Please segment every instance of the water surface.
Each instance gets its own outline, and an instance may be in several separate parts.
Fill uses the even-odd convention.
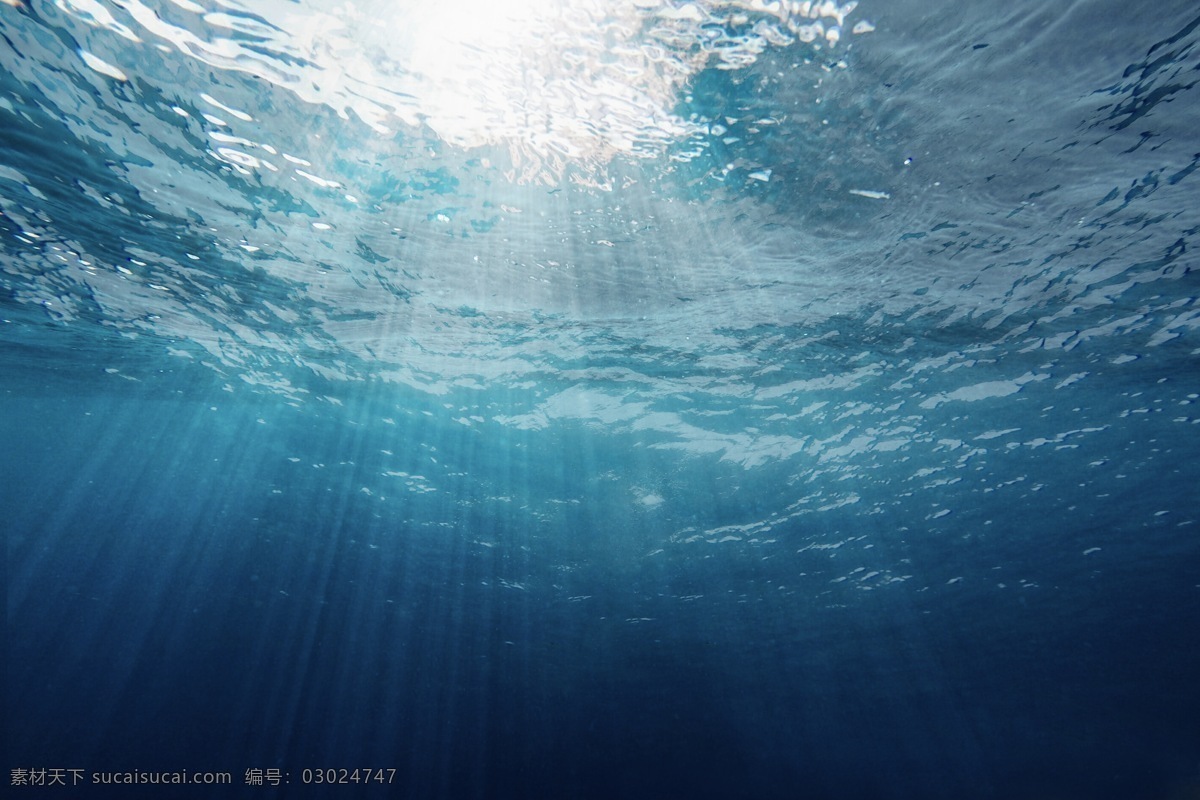
[[[1185,798],[1200,792],[1200,543],[1197,539],[1200,284],[1197,273],[1200,20],[1190,3],[859,3],[668,2],[423,5],[214,0],[6,0],[0,8],[0,493],[6,540],[8,768],[229,771],[232,787],[179,789],[203,796],[1051,798]],[[303,769],[395,769],[391,785],[301,786]],[[253,769],[286,772],[288,786],[246,786]],[[79,796],[130,796],[127,789],[87,785]]]

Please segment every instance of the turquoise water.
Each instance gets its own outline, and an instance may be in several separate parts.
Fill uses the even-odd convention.
[[[162,787],[113,785],[105,773],[229,772],[229,785],[174,787],[178,797],[1189,798],[1200,792],[1200,540],[1198,536],[1200,309],[1195,237],[1200,229],[1200,18],[1190,3],[774,4],[752,2],[404,5],[215,0],[4,0],[0,12],[0,497],[6,544],[6,760],[12,785],[41,796],[164,796]],[[32,786],[59,771],[74,789]]]

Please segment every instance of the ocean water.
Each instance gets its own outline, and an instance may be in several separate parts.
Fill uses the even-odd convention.
[[[856,5],[710,0],[325,4],[307,0],[6,0],[0,7],[0,497],[5,543],[5,796],[326,798],[1102,798],[1184,800],[1200,796],[1200,18],[1194,3],[862,1]]]

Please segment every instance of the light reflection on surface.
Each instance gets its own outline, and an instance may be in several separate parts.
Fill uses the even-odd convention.
[[[842,25],[857,4],[706,0],[686,3],[644,0],[614,4],[598,0],[551,5],[518,0],[472,0],[451,4],[358,2],[336,6],[307,2],[210,0],[207,7],[188,0],[174,0],[174,7],[152,8],[137,0],[122,0],[117,15],[95,0],[60,0],[59,7],[93,26],[113,32],[130,42],[163,41],[212,67],[246,73],[267,80],[310,103],[327,105],[344,117],[360,119],[381,135],[430,130],[443,142],[465,149],[497,144],[509,154],[512,179],[553,185],[573,166],[586,176],[598,173],[614,156],[655,157],[671,142],[706,132],[705,121],[683,120],[673,112],[689,82],[704,68],[739,69],[752,65],[766,49],[807,42],[818,48],[835,46],[842,36]]]

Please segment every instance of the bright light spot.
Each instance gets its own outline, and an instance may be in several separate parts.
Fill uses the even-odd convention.
[[[465,150],[484,150],[478,154],[517,182],[558,183],[565,176],[590,185],[604,185],[605,166],[615,158],[657,158],[673,143],[710,135],[707,121],[675,113],[698,74],[707,69],[738,70],[751,65],[766,51],[809,42],[818,47],[833,47],[855,2],[779,2],[764,0],[637,0],[615,3],[605,0],[459,0],[453,4],[355,0],[334,5],[316,0],[260,0],[252,12],[225,0],[213,12],[190,0],[174,0],[171,17],[158,14],[142,0],[124,0],[117,4],[138,27],[136,32],[117,20],[99,0],[60,0],[59,7],[89,24],[137,42],[149,36],[212,68],[252,75],[305,102],[327,106],[345,120],[358,120],[385,137],[404,127],[408,136],[433,134],[442,143]],[[206,94],[201,99],[232,120],[249,121],[249,114]],[[123,72],[82,53],[91,68],[122,81]],[[204,114],[211,125],[226,127],[225,120]]]
[[[115,66],[103,60],[87,51],[80,50],[79,55],[88,67],[97,72],[111,78],[121,81],[127,81],[128,79],[125,73]]]

